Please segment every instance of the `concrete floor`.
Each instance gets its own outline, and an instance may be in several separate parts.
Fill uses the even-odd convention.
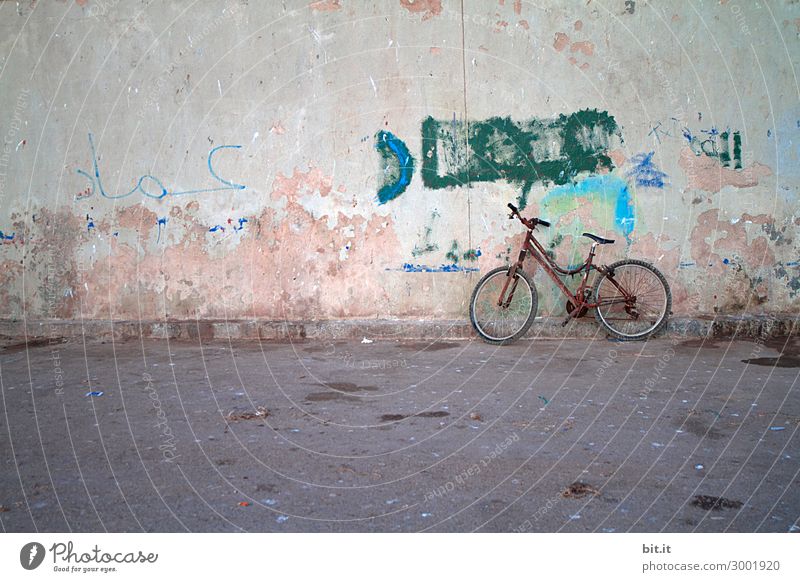
[[[446,343],[180,343],[161,341],[11,346],[1,351],[2,409],[0,416],[0,522],[4,531],[474,531],[776,531],[795,531],[800,516],[798,343],[775,339],[765,343],[660,339],[631,345],[603,340],[534,340],[498,348],[475,341]],[[735,503],[726,508],[708,511],[692,504],[695,495],[721,496]],[[265,406],[269,415],[236,420]],[[563,493],[577,481],[574,495]]]

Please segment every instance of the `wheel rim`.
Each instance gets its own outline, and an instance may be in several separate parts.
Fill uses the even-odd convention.
[[[503,271],[490,276],[482,282],[474,297],[472,306],[474,322],[479,332],[490,340],[501,341],[509,339],[519,332],[528,320],[533,309],[533,292],[527,280],[519,275],[515,275],[516,287],[512,300],[507,308],[502,307],[497,304],[507,278],[507,273]],[[509,285],[510,289],[514,282]]]
[[[656,329],[666,315],[668,298],[666,286],[659,276],[649,268],[640,265],[628,264],[614,267],[614,278],[618,284],[635,298],[635,302],[624,302],[625,297],[607,277],[603,277],[597,291],[597,302],[614,301],[614,303],[599,306],[597,310],[599,316],[608,327],[620,335],[628,337],[637,337],[645,335]]]

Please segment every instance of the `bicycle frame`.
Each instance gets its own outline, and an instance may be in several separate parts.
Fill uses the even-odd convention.
[[[518,269],[522,271],[524,260],[529,253],[550,277],[574,307],[568,317],[580,317],[585,309],[596,308],[602,305],[621,303],[632,304],[636,298],[619,285],[607,267],[593,265],[598,243],[593,242],[588,256],[582,265],[572,270],[563,268],[550,258],[544,248],[534,236],[533,229],[529,228],[517,261],[509,267],[509,274],[498,301],[499,306],[506,307],[510,306],[519,278],[512,277]],[[588,287],[588,278],[593,269],[607,276],[609,281],[619,290],[623,297],[598,301],[593,303],[587,301],[585,291]],[[585,271],[577,291],[573,294],[556,273],[572,276]],[[512,279],[514,282],[505,300],[506,292]]]

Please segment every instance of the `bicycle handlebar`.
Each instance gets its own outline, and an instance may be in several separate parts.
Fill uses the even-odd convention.
[[[520,215],[519,210],[514,204],[508,202],[508,208],[512,211],[509,218],[514,218],[515,216],[527,227],[532,229],[536,227],[534,226],[541,225],[547,227],[551,226],[551,223],[542,219],[536,218],[525,219]]]

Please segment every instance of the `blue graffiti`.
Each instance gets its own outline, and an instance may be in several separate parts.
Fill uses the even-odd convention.
[[[148,174],[140,177],[135,187],[127,193],[112,195],[106,192],[102,182],[93,136],[89,133],[89,142],[93,159],[93,175],[79,168],[76,172],[92,181],[92,187],[90,193],[83,198],[91,197],[98,190],[103,197],[110,199],[121,199],[129,197],[138,192],[147,197],[161,200],[167,196],[176,196],[233,190],[244,190],[246,186],[234,183],[220,177],[214,170],[212,160],[217,151],[224,149],[239,149],[243,146],[235,145],[229,145],[217,146],[209,152],[207,162],[209,172],[214,179],[225,185],[224,187],[200,189],[184,191],[169,191],[158,178]],[[156,184],[157,192],[148,191],[144,186],[146,180]]]
[[[10,234],[12,235],[7,235],[2,231],[0,231],[0,241],[2,242],[13,241],[15,237],[15,233]]]
[[[158,218],[157,222],[158,226],[158,232],[157,243],[160,242],[161,230],[162,232],[162,226],[166,226],[168,220],[165,216],[164,218]]]
[[[86,217],[87,225],[87,232],[90,232],[91,230],[96,228],[93,220],[87,213]]]
[[[545,208],[559,197],[587,198],[591,200],[597,199],[607,202],[615,202],[615,216],[614,220],[615,226],[625,237],[627,241],[631,242],[630,235],[635,227],[635,207],[627,183],[619,177],[609,174],[588,177],[578,182],[555,187],[546,195],[542,202]]]
[[[647,136],[652,136],[656,139],[659,144],[661,143],[661,137],[662,135],[666,137],[673,137],[669,130],[662,129],[662,122],[659,121],[656,126],[651,126],[651,129]]]
[[[377,194],[378,204],[384,204],[396,198],[402,194],[410,183],[414,172],[414,160],[403,141],[399,139],[390,132],[380,130],[376,135],[376,148],[381,154],[386,164],[386,170],[387,178]],[[393,170],[390,175],[389,169]]]
[[[232,219],[228,219],[227,224],[231,226],[234,231],[240,231],[244,229],[244,225],[250,221],[245,218],[238,218],[238,226],[234,225]],[[224,232],[227,230],[224,226],[217,224],[209,229],[209,232]]]
[[[418,264],[404,263],[400,269],[392,269],[388,268],[385,270],[398,270],[410,273],[418,273],[425,272],[429,273],[438,272],[478,272],[480,268],[472,267],[465,267],[454,264],[444,264],[437,267],[435,266],[422,265]]]
[[[659,170],[652,161],[655,152],[637,154],[629,160],[633,164],[633,168],[626,175],[634,178],[637,186],[663,188],[665,184],[664,179],[668,177],[667,174]]]

